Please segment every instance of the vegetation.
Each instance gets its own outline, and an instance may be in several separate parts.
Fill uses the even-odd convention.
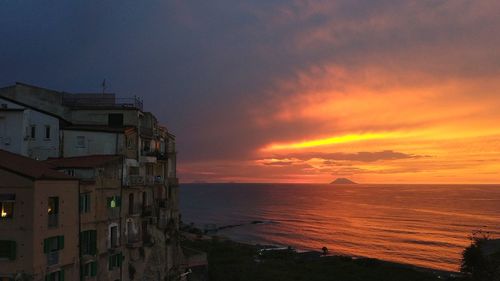
[[[487,255],[484,250],[485,246],[492,241],[488,232],[478,231],[473,233],[470,238],[471,242],[470,246],[463,251],[463,255],[461,267],[461,272],[465,274],[464,280],[483,281],[500,281],[500,252],[498,252]]]
[[[230,241],[221,241],[215,239],[207,240],[183,241],[184,246],[199,249],[208,253],[210,280],[225,281],[264,281],[268,280],[277,281],[283,280],[332,281],[336,280],[349,281],[402,281],[435,281],[440,280],[433,274],[429,272],[419,271],[409,267],[381,261],[374,259],[355,259],[343,256],[332,256],[320,257],[322,253],[307,255],[302,255],[292,250],[272,251],[259,251],[262,247],[238,243]]]

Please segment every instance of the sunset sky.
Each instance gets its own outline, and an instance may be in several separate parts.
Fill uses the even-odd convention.
[[[227,0],[199,1],[184,0],[131,1],[0,1],[0,87],[17,81],[70,92],[99,91],[102,80],[106,78],[109,90],[123,97],[140,95],[148,108],[177,136],[179,177],[182,182],[301,182],[326,183],[340,176],[363,183],[500,183],[500,8],[500,1],[431,0],[399,1],[348,0],[338,1]]]

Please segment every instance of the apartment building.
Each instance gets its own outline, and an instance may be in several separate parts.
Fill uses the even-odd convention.
[[[144,111],[142,101],[138,98],[122,99],[116,98],[114,94],[72,94],[45,89],[20,83],[0,89],[0,97],[21,103],[44,112],[49,112],[59,118],[58,138],[60,142],[57,158],[51,158],[46,161],[54,168],[81,179],[80,202],[92,202],[86,213],[80,212],[81,222],[80,238],[90,240],[90,255],[81,254],[83,277],[101,280],[176,280],[183,270],[180,262],[182,254],[179,243],[178,181],[176,175],[176,163],[175,136],[169,133],[166,128],[160,125],[153,114]]]
[[[78,235],[79,229],[78,216],[78,198],[79,180],[53,170],[41,162],[0,149],[0,280],[32,280],[37,281],[48,280],[52,281],[61,280],[78,280],[79,274]]]

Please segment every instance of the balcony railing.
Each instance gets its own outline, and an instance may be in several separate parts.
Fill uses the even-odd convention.
[[[129,206],[129,215],[140,215],[142,210],[142,205],[140,204],[134,204],[131,206]]]
[[[127,177],[126,184],[128,186],[140,186],[145,184],[145,177],[140,175],[130,175]]]
[[[47,253],[47,264],[48,266],[57,265],[59,262],[59,251],[54,251],[56,252],[51,252]]]
[[[57,227],[58,225],[58,214],[49,214],[48,217],[48,227]]]
[[[100,107],[135,108],[143,110],[143,101],[137,97],[129,98],[116,98],[114,94],[66,94],[63,98],[63,105],[74,107]]]

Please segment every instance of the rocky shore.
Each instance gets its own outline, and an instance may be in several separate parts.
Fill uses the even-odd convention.
[[[208,280],[227,281],[262,281],[299,280],[316,281],[331,280],[354,281],[419,281],[460,280],[454,273],[416,267],[368,258],[356,258],[347,256],[329,255],[327,251],[298,252],[291,248],[272,249],[272,246],[243,244],[216,236],[210,236],[199,234],[185,233],[183,245],[206,252],[208,257]]]

